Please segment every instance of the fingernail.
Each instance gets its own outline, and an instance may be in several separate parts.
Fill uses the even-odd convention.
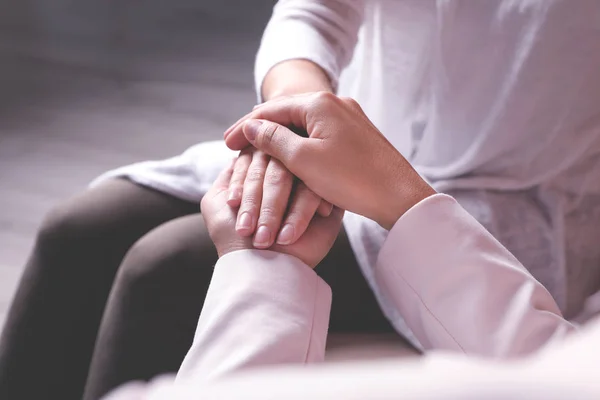
[[[237,224],[237,229],[251,229],[252,219],[249,213],[248,212],[244,212],[240,217]]]
[[[286,224],[282,229],[277,240],[277,243],[282,245],[286,245],[291,243],[294,237],[294,227],[290,224]]]
[[[247,139],[251,141],[254,141],[258,133],[258,131],[263,122],[259,120],[249,120],[245,122],[243,129],[244,134],[245,134]]]
[[[330,205],[327,210],[326,217],[328,217],[332,214],[333,210],[333,205]]]
[[[259,227],[254,238],[254,245],[257,246],[265,246],[269,245],[270,239],[270,234],[269,229],[265,226],[264,225]]]
[[[228,201],[236,201],[240,199],[241,197],[241,189],[238,187],[237,187],[232,190],[231,190],[229,194]]]

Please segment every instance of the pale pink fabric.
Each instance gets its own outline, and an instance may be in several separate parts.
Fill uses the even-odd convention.
[[[375,278],[378,285],[405,319],[409,327],[425,349],[449,349],[477,355],[504,357],[524,355],[536,350],[555,339],[564,337],[574,326],[564,320],[552,296],[512,255],[450,196],[437,194],[416,205],[396,223],[382,247],[375,270]]]
[[[324,357],[331,300],[331,289],[315,272],[295,257],[264,250],[245,250],[226,254],[217,263],[191,348],[178,373],[178,381],[185,381],[217,377],[242,368],[278,364],[320,362]]]
[[[390,361],[339,366],[300,368],[280,364],[304,364],[323,360],[331,300],[330,289],[313,271],[296,258],[267,251],[239,251],[224,256],[218,261],[193,343],[176,379],[164,378],[149,385],[132,384],[117,391],[108,399],[278,398],[396,398],[400,396],[436,399],[471,398],[554,398],[577,389],[577,398],[587,399],[588,394],[600,394],[600,385],[590,372],[565,381],[551,371],[564,369],[564,360],[574,353],[582,357],[580,365],[589,366],[594,359],[574,337],[572,344],[579,352],[550,351],[524,361],[512,362],[461,356],[456,350],[476,356],[510,357],[527,355],[563,338],[575,328],[561,316],[552,297],[510,254],[449,196],[439,194],[427,198],[407,212],[394,226],[379,257],[377,279],[403,313],[411,329],[428,349],[449,350],[456,354],[437,355],[414,361]],[[259,366],[272,368],[237,374],[232,372]],[[594,335],[589,334],[580,338],[589,342]]]

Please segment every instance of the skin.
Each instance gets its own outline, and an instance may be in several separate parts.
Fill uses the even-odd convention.
[[[243,237],[253,237],[253,247],[264,249],[271,247],[274,243],[288,245],[296,242],[304,233],[315,215],[328,216],[332,211],[332,204],[323,200],[305,185],[297,180],[294,176],[283,164],[264,153],[251,148],[242,151],[234,164],[232,176],[230,181],[227,201],[230,206],[238,209],[236,224],[236,232]],[[326,73],[314,63],[306,60],[290,60],[278,64],[272,68],[266,76],[262,88],[262,97],[267,101],[291,95],[321,91],[332,91],[331,83]]]
[[[221,173],[209,191],[204,197],[201,204],[201,211],[209,233],[216,247],[219,257],[234,251],[253,249],[251,238],[238,236],[235,227],[237,218],[235,210],[226,203],[229,196],[229,185],[234,172],[233,165],[221,172]],[[338,208],[334,208],[328,217],[315,216],[307,228],[307,234],[291,245],[284,246],[276,245],[270,250],[295,256],[312,268],[319,264],[331,248],[340,230],[343,215],[343,211]]]
[[[225,134],[226,144],[233,149],[243,149],[250,145],[278,160],[316,194],[337,207],[360,214],[377,222],[386,229],[390,229],[405,212],[420,201],[436,192],[427,184],[404,158],[370,121],[356,102],[351,99],[337,97],[327,91],[272,100],[258,107],[227,130]],[[285,126],[301,127],[309,134],[307,138],[297,135]]]

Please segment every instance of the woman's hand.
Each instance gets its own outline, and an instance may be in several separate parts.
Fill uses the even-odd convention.
[[[259,106],[225,132],[226,144],[233,149],[242,149],[250,144],[279,160],[315,193],[336,206],[362,215],[376,221],[386,229],[390,229],[405,212],[421,200],[435,193],[385,137],[377,130],[354,100],[341,98],[325,91],[314,94],[300,95],[271,101]],[[284,126],[291,126],[305,130],[309,137],[304,139]]]
[[[253,245],[257,248],[268,248],[276,242],[282,245],[289,245],[295,243],[306,230],[316,213],[320,216],[325,217],[330,216],[333,206],[316,195],[301,182],[294,185],[294,177],[281,162],[260,151],[253,148],[249,148],[242,151],[235,162],[229,186],[228,206],[239,207],[237,217],[236,230],[240,236],[247,237],[254,234]]]
[[[205,221],[210,236],[216,247],[219,257],[234,251],[253,249],[250,238],[242,237],[236,233],[236,210],[232,209],[227,203],[230,182],[234,173],[233,164],[222,171],[207,194],[203,198],[201,204],[202,215]],[[295,256],[309,266],[313,268],[327,255],[339,233],[343,215],[343,211],[335,207],[327,217],[316,216],[310,220],[306,230],[306,234],[301,236],[293,245],[273,245],[270,250]]]
[[[295,190],[291,193],[294,176],[279,162],[260,152],[246,150],[241,153],[234,166],[234,170],[229,189],[228,204],[233,207],[240,207],[237,219],[236,231],[243,237],[254,235],[253,245],[258,248],[269,248],[274,242],[285,245],[293,244],[300,238],[307,228],[314,215],[327,216],[332,212],[332,205],[322,199],[301,183],[294,186]],[[332,91],[331,84],[327,75],[319,66],[308,60],[295,59],[284,61],[272,67],[265,77],[261,89],[262,97],[267,100],[271,100],[293,94],[321,91]],[[289,203],[290,195],[293,200]]]

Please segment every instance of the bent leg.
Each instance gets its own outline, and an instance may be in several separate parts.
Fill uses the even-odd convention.
[[[84,399],[97,399],[118,385],[131,380],[147,380],[159,374],[177,371],[192,342],[199,317],[217,259],[217,254],[199,213],[170,221],[153,230],[134,244],[127,254],[120,268],[104,314],[96,345],[85,392]]]
[[[10,309],[0,341],[0,399],[31,399],[52,398],[67,400],[81,398],[101,316],[117,269],[124,255],[133,243],[151,229],[169,220],[198,211],[198,205],[182,201],[124,180],[113,180],[78,195],[56,207],[48,214],[39,231],[34,246]]]

